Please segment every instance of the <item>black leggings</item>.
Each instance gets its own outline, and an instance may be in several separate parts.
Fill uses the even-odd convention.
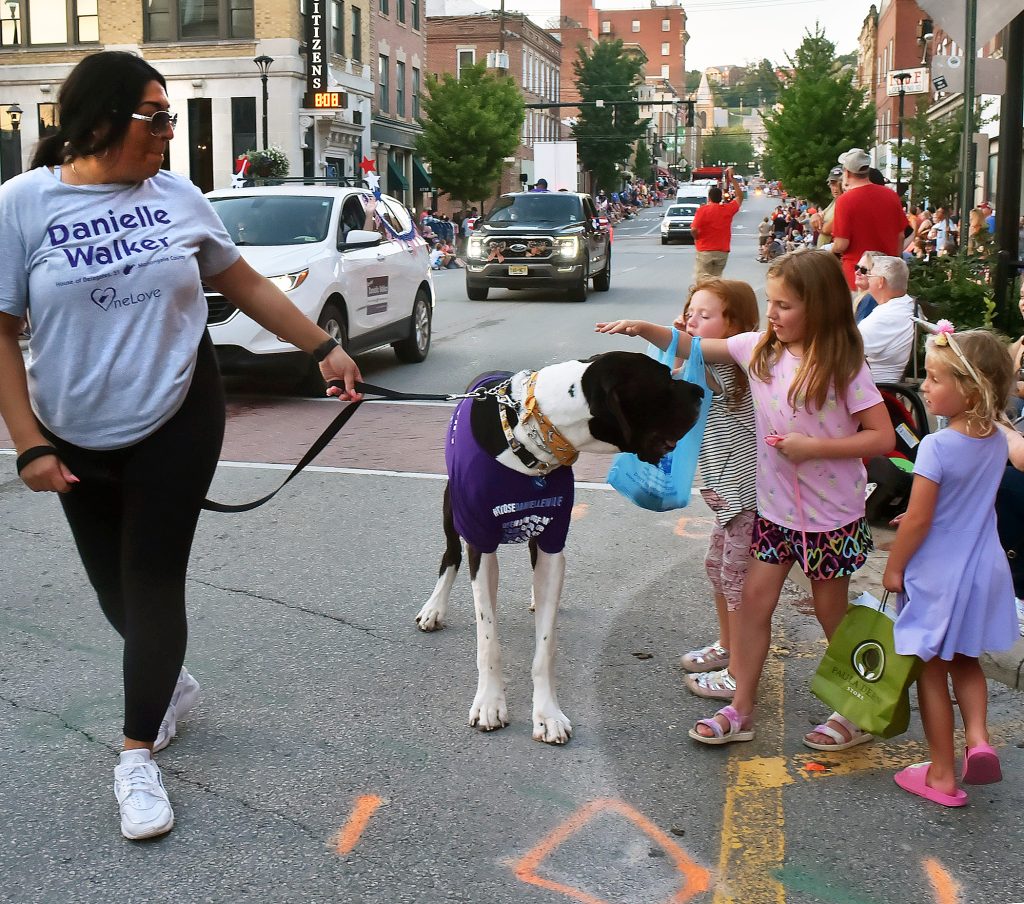
[[[212,345],[207,334],[200,345],[192,384],[179,411],[153,434],[132,446],[108,451],[83,450],[45,431],[67,466],[82,481],[60,499],[87,574],[106,617],[124,639],[123,668],[125,707],[124,735],[141,743],[155,740],[184,660],[187,638],[185,583],[188,560],[201,505],[214,475],[223,439],[225,420],[224,394]]]

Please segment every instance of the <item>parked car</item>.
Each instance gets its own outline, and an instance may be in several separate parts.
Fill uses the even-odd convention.
[[[530,289],[545,288],[567,291],[570,301],[586,301],[588,283],[592,280],[595,291],[607,291],[610,287],[612,262],[610,228],[601,224],[594,201],[589,195],[571,192],[534,192],[504,194],[487,215],[478,219],[467,243],[466,289],[470,300],[486,300],[490,288]]]
[[[665,245],[674,240],[688,240],[693,241],[692,224],[700,205],[690,203],[680,204],[676,203],[669,207],[664,214],[661,224],[661,244]]]
[[[317,322],[352,355],[390,344],[401,361],[422,362],[429,352],[435,295],[429,268],[428,247],[413,227],[409,212],[397,199],[384,195],[378,203],[378,212],[401,238],[396,238],[382,226],[380,232],[364,230],[367,190],[353,187],[282,185],[212,191],[207,196],[247,263],[277,284],[306,316]],[[291,374],[305,382],[310,390],[322,388],[319,371],[310,357],[264,329],[220,295],[207,290],[208,326],[224,374],[258,371]]]

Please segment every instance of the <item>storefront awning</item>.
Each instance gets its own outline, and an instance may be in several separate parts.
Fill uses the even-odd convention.
[[[432,191],[432,184],[431,175],[425,169],[420,158],[413,156],[413,180],[414,192],[419,193]]]
[[[388,186],[389,192],[393,193],[396,188],[400,188],[403,192],[408,190],[408,184],[402,173],[393,161],[389,160],[387,169],[388,171]]]

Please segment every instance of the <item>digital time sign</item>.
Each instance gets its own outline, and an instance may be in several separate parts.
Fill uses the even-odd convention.
[[[321,91],[312,93],[312,108],[319,109],[337,109],[344,107],[344,93],[336,91]]]

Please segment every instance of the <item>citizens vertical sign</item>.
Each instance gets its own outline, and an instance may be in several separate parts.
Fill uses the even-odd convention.
[[[304,105],[306,109],[337,109],[346,107],[347,99],[345,92],[329,90],[328,79],[328,53],[326,43],[328,28],[326,8],[326,0],[309,0],[306,16],[306,28],[307,90]]]

